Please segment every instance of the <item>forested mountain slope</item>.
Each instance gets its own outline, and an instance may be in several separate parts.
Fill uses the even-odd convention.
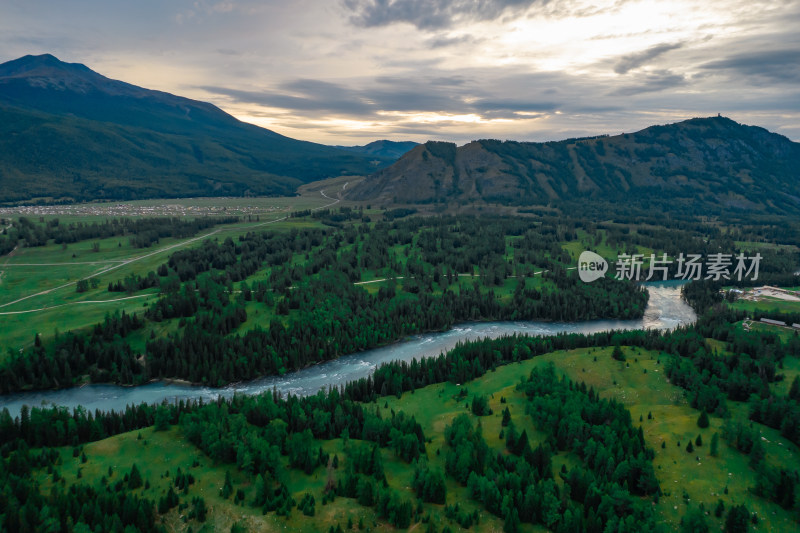
[[[302,183],[344,174],[367,174],[393,160],[380,154],[362,154],[294,139],[239,121],[213,105],[109,79],[83,65],[65,63],[50,55],[26,56],[0,65],[0,203],[28,201],[41,198],[51,200],[131,199],[153,197],[290,194]]]
[[[800,144],[761,128],[742,125],[724,117],[693,119],[674,124],[650,127],[635,133],[540,143],[487,140],[475,141],[457,148],[453,143],[430,142],[417,146],[393,165],[376,173],[352,190],[348,198],[359,200],[378,200],[384,203],[497,202],[518,205],[597,201],[703,212],[714,212],[739,209],[773,213],[797,213],[800,206]]]

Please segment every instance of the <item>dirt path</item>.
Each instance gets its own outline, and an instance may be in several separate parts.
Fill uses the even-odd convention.
[[[4,264],[3,267],[5,268],[9,266],[8,261],[15,253],[17,251],[18,247],[19,246],[15,246],[12,250],[5,258]],[[0,285],[2,282],[2,277],[5,271],[1,270],[0,271]],[[10,225],[7,227],[11,227]]]
[[[15,300],[4,304],[0,304],[0,309],[34,297],[46,294],[74,285],[79,281],[104,274],[130,264],[176,248],[184,246],[193,242],[207,238],[219,232],[220,228],[204,235],[186,240],[144,255],[125,260],[118,264],[114,265],[95,273],[91,276],[85,277],[78,280],[71,281],[62,285],[33,294]]]
[[[73,262],[51,263],[17,263],[5,264],[4,268],[10,267],[25,266],[54,266],[77,265],[106,265],[110,263],[123,263],[127,260],[113,260],[109,259],[104,261],[82,262]]]
[[[119,264],[113,265],[89,276],[65,283],[59,286],[32,294],[4,304],[0,304],[1,309],[32,298],[46,294],[75,285],[82,280],[101,275],[161,253],[175,249],[212,236],[230,229],[222,227],[201,236],[195,237],[143,255],[123,260],[112,260],[101,262],[77,263],[72,262],[64,263],[36,264],[17,264],[21,266],[55,266],[79,264],[106,264],[110,262],[118,262]],[[86,303],[103,303],[124,300],[130,298],[122,298],[117,300],[108,300],[75,302],[44,308],[10,312],[0,312],[0,315],[13,314],[18,314],[43,311],[67,305]],[[310,210],[317,211],[335,205],[341,201],[341,193],[337,193],[338,200],[328,196],[321,190],[321,196],[334,201],[325,205]],[[250,227],[260,227],[286,220],[290,218],[291,214],[280,218],[257,224]],[[16,247],[6,258],[6,264],[16,251]],[[342,188],[343,191],[350,182],[346,182]]]
[[[317,210],[334,205],[342,200],[341,199],[341,192],[344,191],[346,187],[349,182],[348,182],[343,185],[342,190],[342,191],[341,191],[337,193],[337,197],[336,199],[332,198],[327,195],[326,195],[324,190],[320,190],[321,195],[326,198],[332,200],[336,200],[330,204],[328,204],[312,210]]]
[[[5,315],[14,315],[31,313],[45,311],[67,306],[83,304],[101,304],[147,297],[158,295],[154,293],[138,295],[107,300],[91,300],[72,302],[41,308],[18,311],[12,311],[0,312],[0,316]]]
[[[341,193],[337,193],[340,199],[335,199],[328,197],[330,196],[325,195],[324,191],[320,191],[322,196],[326,198],[334,201],[328,204],[314,208],[309,210],[313,212],[332,206],[341,201]],[[276,223],[282,221],[289,219],[291,215],[291,211],[290,214],[280,218],[265,222],[256,224],[250,227],[254,228]],[[349,182],[346,182],[342,188],[342,191],[347,186]]]

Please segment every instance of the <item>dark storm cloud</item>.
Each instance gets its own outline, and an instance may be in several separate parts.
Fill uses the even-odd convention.
[[[769,50],[741,53],[722,59],[706,63],[701,67],[711,70],[728,71],[731,75],[739,77],[751,77],[780,82],[795,82],[800,81],[800,49],[789,49]]]
[[[621,58],[614,67],[614,71],[619,74],[625,74],[631,70],[638,68],[648,63],[657,57],[662,55],[667,52],[682,47],[684,43],[663,43],[658,45],[653,46],[642,51],[626,55]]]
[[[439,29],[451,27],[457,20],[476,21],[489,21],[499,19],[504,13],[522,11],[537,3],[546,3],[546,0],[344,0],[345,7],[354,13],[350,19],[353,24],[364,27],[380,27],[402,22],[409,23],[420,29]]]

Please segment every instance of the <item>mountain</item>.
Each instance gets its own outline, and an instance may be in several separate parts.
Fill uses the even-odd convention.
[[[735,210],[754,210],[762,212],[800,213],[800,144],[759,127],[746,126],[720,116],[646,128],[635,133],[539,143],[486,140],[475,141],[457,148],[453,143],[430,142],[417,146],[390,167],[378,171],[348,192],[348,199],[377,200],[385,204],[466,203],[497,202],[514,205],[606,202],[644,207],[716,212]]]
[[[50,54],[24,57],[0,65],[0,203],[40,200],[77,200],[220,195],[257,195],[290,194],[302,183],[343,174],[366,174],[390,163],[394,158],[350,152],[331,147],[297,140],[239,121],[211,104],[148,89],[104,77],[81,64],[64,63]]]
[[[336,148],[357,153],[396,160],[419,144],[412,141],[405,141],[401,142],[386,140],[377,140],[363,146],[336,146]]]

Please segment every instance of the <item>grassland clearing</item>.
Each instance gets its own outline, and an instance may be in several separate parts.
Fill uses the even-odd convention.
[[[107,292],[108,283],[133,275],[145,276],[167,260],[169,253],[185,247],[198,246],[206,239],[235,238],[248,232],[266,229],[277,231],[321,226],[319,220],[289,217],[292,212],[325,208],[335,203],[314,189],[295,197],[271,198],[204,198],[136,201],[119,203],[83,204],[72,206],[31,206],[3,209],[2,215],[38,217],[44,220],[55,218],[68,222],[90,223],[112,217],[149,216],[170,216],[189,217],[217,215],[237,215],[243,217],[241,223],[218,226],[188,239],[163,239],[153,247],[142,249],[133,247],[127,237],[112,237],[62,245],[51,243],[43,247],[18,248],[12,256],[6,256],[0,266],[0,319],[3,323],[0,333],[1,358],[5,357],[7,348],[19,348],[30,344],[37,333],[49,338],[56,330],[61,332],[88,327],[101,321],[107,313],[141,310],[142,305],[157,297],[150,291],[135,294],[138,299],[122,299],[130,295]],[[98,285],[82,293],[76,292],[75,286],[80,279],[97,279]],[[337,178],[323,185],[332,192],[347,183]]]

